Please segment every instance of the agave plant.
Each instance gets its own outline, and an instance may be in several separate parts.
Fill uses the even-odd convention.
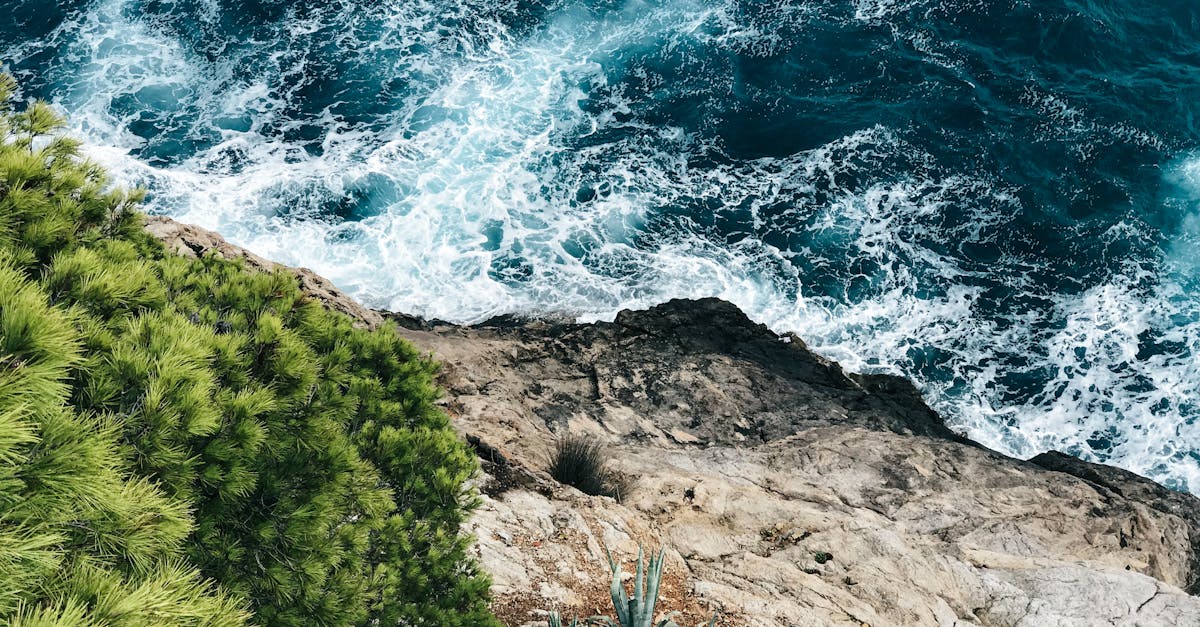
[[[563,623],[560,615],[556,612],[551,612],[549,616],[549,627],[563,627]],[[578,627],[579,623],[578,618],[574,618],[568,627]]]
[[[611,552],[606,551],[612,572],[611,597],[617,616],[617,621],[604,617],[594,617],[587,620],[587,624],[609,627],[680,627],[668,617],[662,618],[655,624],[654,613],[665,563],[665,549],[661,549],[657,554],[650,554],[648,562],[644,560],[643,548],[639,545],[639,550],[633,597],[629,596],[621,580],[622,571],[619,564],[613,558]],[[551,612],[549,618],[549,627],[563,627],[562,619],[557,612]],[[717,617],[715,614],[708,623],[708,627],[715,626]],[[578,619],[573,619],[569,627],[578,627]]]
[[[629,596],[621,580],[621,568],[608,551],[608,558],[613,574],[611,585],[611,596],[619,622],[614,623],[611,619],[602,619],[601,624],[606,624],[612,627],[679,627],[669,618],[662,618],[658,623],[654,623],[654,613],[665,562],[665,548],[649,556],[648,565],[643,559],[643,549],[639,546],[633,597]]]

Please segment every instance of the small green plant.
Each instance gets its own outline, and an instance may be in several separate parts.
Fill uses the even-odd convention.
[[[609,468],[607,452],[603,444],[591,437],[578,434],[568,434],[561,437],[558,441],[548,469],[552,477],[561,483],[573,486],[588,495],[613,497],[620,503],[632,489],[632,481],[627,477]]]
[[[551,612],[549,618],[549,627],[563,627],[563,623],[560,615],[556,612]],[[574,618],[569,625],[569,627],[578,627],[579,623],[578,618]]]
[[[661,549],[657,554],[651,554],[647,563],[640,545],[634,582],[634,594],[630,597],[622,582],[622,571],[619,564],[613,558],[610,552],[606,551],[612,572],[611,589],[611,597],[617,616],[617,621],[604,617],[598,616],[587,619],[587,624],[609,627],[680,627],[668,617],[660,619],[657,623],[653,622],[659,589],[665,565],[665,549]],[[550,612],[549,627],[563,627],[561,616],[556,612]],[[712,627],[716,625],[717,615],[714,614],[707,625]],[[578,627],[577,618],[570,623],[570,627]]]
[[[616,627],[655,627],[654,611],[665,564],[665,548],[649,556],[648,565],[643,560],[643,552],[640,545],[634,582],[634,596],[629,596],[621,580],[621,568],[609,552],[608,557],[613,574],[611,585],[611,596],[618,618],[619,623],[613,623],[610,619],[606,619],[608,625]],[[657,627],[678,627],[671,619],[665,618],[657,622]]]
[[[831,561],[833,557],[831,553],[825,552],[816,552],[814,555],[814,560],[819,564],[824,564],[829,561]]]

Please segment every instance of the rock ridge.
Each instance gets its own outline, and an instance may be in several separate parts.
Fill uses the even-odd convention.
[[[605,549],[631,557],[640,543],[668,546],[669,562],[661,600],[685,625],[698,623],[716,610],[728,625],[1200,625],[1200,567],[1200,500],[1127,472],[1049,451],[1028,461],[1014,460],[952,432],[907,379],[855,374],[808,350],[800,338],[755,324],[733,305],[716,299],[678,300],[595,324],[504,316],[469,327],[366,309],[308,270],[291,270],[312,297],[372,328],[389,325],[441,361],[445,408],[481,458],[482,505],[469,524],[481,562],[494,578],[495,611],[508,625],[545,624],[546,609],[587,616],[605,609],[608,579]],[[615,468],[636,481],[636,489],[621,501],[586,495],[552,480],[544,470],[556,439],[566,432],[586,434],[606,443]],[[265,270],[278,268],[207,231],[152,217],[147,229],[180,253],[242,257]]]

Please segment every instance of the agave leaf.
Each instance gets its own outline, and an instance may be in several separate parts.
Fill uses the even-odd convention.
[[[644,627],[651,627],[658,595],[665,562],[665,549],[660,549],[657,555],[652,554],[649,559],[649,575],[648,586],[644,600],[643,611],[643,623]]]
[[[634,625],[631,614],[634,600],[630,600],[621,581],[621,568],[613,558],[610,551],[606,550],[613,574],[610,590],[613,604],[618,616],[618,621],[621,626],[631,627]]]
[[[643,548],[639,543],[639,551],[637,561],[637,569],[635,581],[635,590],[634,597],[638,603],[639,610],[644,608],[645,601],[644,590],[644,585],[645,569],[643,559]],[[651,557],[651,567],[653,564],[653,560]],[[638,618],[642,618],[640,615]]]

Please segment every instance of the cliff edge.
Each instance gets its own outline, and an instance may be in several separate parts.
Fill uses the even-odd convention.
[[[672,301],[645,311],[623,311],[613,323],[582,324],[506,317],[466,327],[367,310],[309,271],[293,270],[312,296],[372,327],[395,321],[398,332],[441,360],[446,409],[481,457],[483,503],[470,523],[481,562],[494,579],[495,611],[507,624],[545,624],[546,609],[585,616],[606,610],[608,574],[605,547],[618,556],[635,556],[638,543],[669,547],[662,602],[684,625],[698,623],[716,610],[728,625],[1200,625],[1200,561],[1200,501],[1127,472],[1049,452],[1026,462],[1007,457],[953,433],[903,378],[852,374],[812,352],[794,335],[777,335],[720,300]],[[557,436],[569,432],[589,434],[607,443],[614,467],[637,482],[623,502],[583,494],[550,478],[545,469]],[[146,228],[178,253],[242,256],[263,269],[276,267],[204,230],[152,217]]]

